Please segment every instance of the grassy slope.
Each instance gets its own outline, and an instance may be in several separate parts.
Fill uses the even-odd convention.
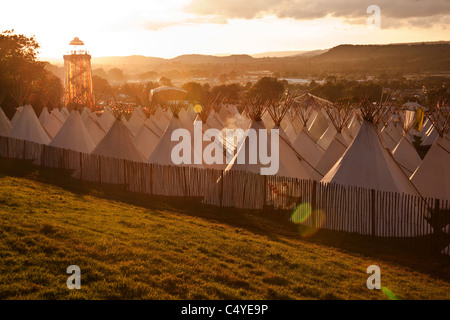
[[[280,299],[333,299],[388,299],[381,290],[367,290],[365,283],[367,278],[366,269],[371,264],[380,265],[383,285],[400,298],[424,299],[431,298],[450,298],[450,274],[447,260],[426,261],[392,249],[381,249],[377,244],[355,236],[323,231],[308,239],[301,238],[295,225],[249,212],[228,209],[222,210],[194,202],[137,195],[124,192],[118,187],[87,184],[71,179],[62,171],[38,169],[26,163],[0,159],[0,299],[66,299],[70,298],[107,299]],[[82,275],[82,290],[68,290],[66,286],[66,268],[73,264],[79,265]]]

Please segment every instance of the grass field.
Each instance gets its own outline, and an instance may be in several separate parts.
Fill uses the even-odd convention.
[[[323,230],[308,238],[301,237],[297,226],[281,219],[247,211],[218,208],[204,205],[197,201],[144,196],[125,192],[120,186],[108,186],[84,183],[70,178],[69,172],[38,168],[27,162],[0,159],[0,299],[391,299],[450,299],[450,271],[449,260],[445,258],[417,257],[413,254],[359,236]],[[367,267],[373,264],[380,266],[382,290],[370,290],[366,289]],[[67,267],[74,264],[81,268],[81,290],[70,290],[66,288]]]

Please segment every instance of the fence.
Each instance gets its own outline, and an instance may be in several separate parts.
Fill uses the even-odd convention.
[[[168,166],[136,162],[83,153],[0,136],[0,158],[29,159],[40,166],[73,170],[73,177],[86,181],[124,185],[127,190],[144,194],[183,197],[199,197],[207,204],[218,206],[260,210],[264,209],[290,211],[292,221],[314,228],[322,228],[384,238],[411,239],[421,247],[426,247],[429,251],[449,253],[449,240],[450,205],[448,201],[441,201],[404,194],[331,184],[324,184],[309,180],[272,176],[266,176],[244,171],[225,171],[184,166]]]

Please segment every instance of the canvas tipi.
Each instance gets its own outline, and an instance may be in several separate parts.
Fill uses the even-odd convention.
[[[363,113],[364,121],[357,135],[352,143],[340,159],[329,171],[320,182],[329,183],[335,183],[343,185],[354,186],[384,191],[389,191],[414,195],[418,195],[418,193],[392,156],[382,144],[376,128],[382,114],[380,111],[384,105],[375,105],[366,102]]]
[[[47,134],[42,127],[31,105],[26,105],[20,115],[16,122],[9,133],[9,137],[24,140],[32,141],[41,144],[49,144],[50,140],[49,136]]]
[[[9,133],[12,127],[10,121],[4,113],[1,107],[0,110],[0,136],[8,136]]]
[[[76,151],[89,154],[96,147],[82,120],[80,114],[77,110],[72,110],[70,115],[49,145],[52,146]]]
[[[424,197],[428,197],[446,200],[450,201],[450,141],[447,134],[450,130],[450,110],[442,105],[439,108],[435,107],[426,113],[432,123],[438,135],[430,149],[419,166],[410,178],[412,182]]]

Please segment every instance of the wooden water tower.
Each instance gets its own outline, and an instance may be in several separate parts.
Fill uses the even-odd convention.
[[[64,86],[65,90],[64,99],[64,104],[69,110],[74,109],[79,109],[83,107],[93,108],[95,104],[92,81],[91,60],[91,56],[85,48],[84,44],[77,36],[69,43],[70,47],[66,55],[64,55]]]

